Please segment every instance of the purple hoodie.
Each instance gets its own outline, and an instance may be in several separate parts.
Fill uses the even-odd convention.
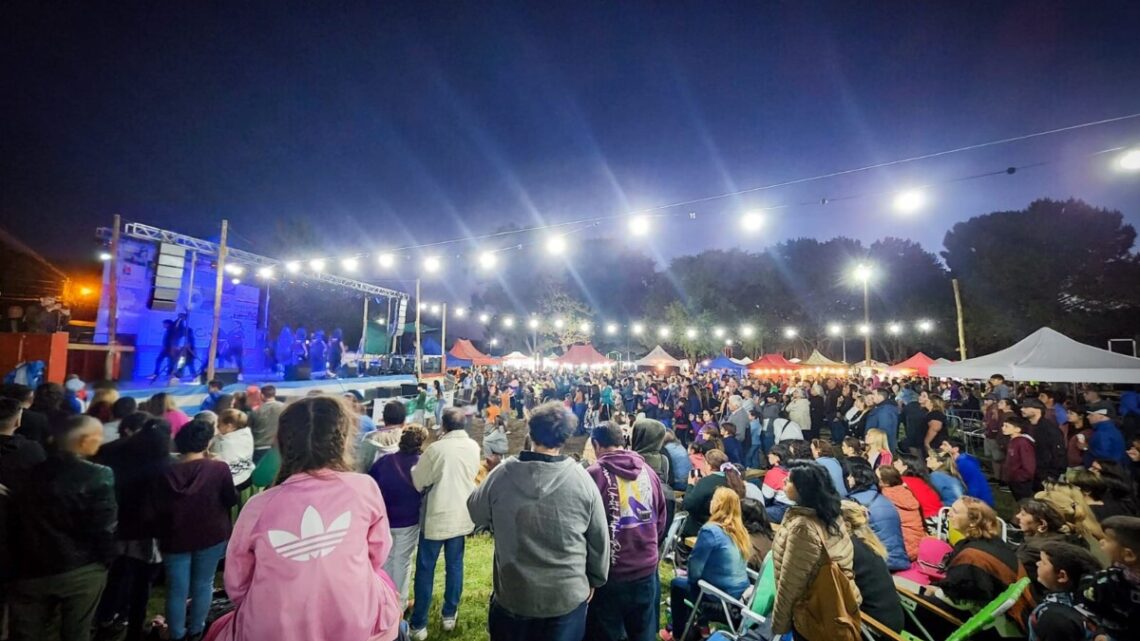
[[[642,579],[658,571],[658,542],[665,533],[667,515],[665,500],[659,478],[638,453],[627,450],[618,450],[601,455],[587,470],[601,491],[610,531],[611,559],[609,582],[627,582]]]

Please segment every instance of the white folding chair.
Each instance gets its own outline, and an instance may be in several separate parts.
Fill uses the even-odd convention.
[[[674,519],[666,535],[660,558],[664,561],[677,568],[676,557],[677,548],[681,539],[680,533],[688,517],[688,512],[678,512],[674,514]]]
[[[700,592],[696,601],[692,605],[690,616],[685,625],[681,639],[687,639],[689,632],[699,617],[701,605],[706,602],[706,598],[719,604],[723,618],[723,622],[729,627],[725,634],[734,639],[738,638],[751,625],[757,622],[764,623],[764,618],[751,612],[752,602],[755,598],[758,591],[758,583],[760,574],[748,568],[747,572],[752,585],[751,593],[747,595],[748,602],[733,597],[704,580],[700,580],[698,584]],[[770,555],[764,559],[768,563]]]

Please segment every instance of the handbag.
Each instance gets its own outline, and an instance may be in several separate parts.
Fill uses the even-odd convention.
[[[812,641],[859,641],[861,637],[861,615],[855,599],[852,581],[831,557],[826,548],[827,536],[823,528],[817,525],[820,535],[823,562],[810,585],[807,594],[796,606],[794,624],[797,634]]]

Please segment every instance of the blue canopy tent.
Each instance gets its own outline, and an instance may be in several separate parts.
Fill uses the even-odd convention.
[[[738,364],[728,357],[722,354],[710,362],[706,365],[702,365],[700,369],[703,371],[712,370],[726,370],[740,376],[744,375],[747,370],[746,366]]]

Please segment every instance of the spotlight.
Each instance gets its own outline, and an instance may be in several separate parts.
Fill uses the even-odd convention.
[[[503,317],[502,323],[505,328],[513,328],[514,324],[514,318],[510,316]]]
[[[893,335],[899,335],[902,331],[902,325],[896,322],[894,322],[889,324],[887,328],[889,333]]]
[[[871,329],[870,325],[865,324],[861,324],[858,328],[859,333],[862,335],[867,335],[871,333]]]
[[[838,336],[842,334],[842,328],[839,324],[833,323],[828,326],[827,331],[830,336]]]
[[[670,334],[670,329],[665,326],[661,326],[658,331],[658,336],[662,338],[667,338]]]
[[[236,277],[235,277],[230,280],[233,285],[237,285],[241,283],[241,279]]]
[[[618,326],[614,323],[610,323],[606,325],[605,330],[607,335],[612,335],[616,334],[618,330]]]
[[[286,270],[290,273],[297,273],[301,270],[301,265],[299,261],[290,261],[285,264]]]
[[[377,261],[380,267],[385,269],[390,268],[394,265],[395,259],[393,255],[388,253],[382,253],[377,256]]]
[[[752,337],[754,331],[753,327],[749,325],[742,325],[740,329],[741,335],[746,338]]]
[[[740,221],[740,225],[743,231],[749,233],[754,233],[760,230],[764,224],[764,218],[762,214],[758,212],[748,212],[743,214]]]
[[[562,329],[564,326],[564,320],[560,318],[556,318],[553,322],[553,326],[557,329]]]
[[[796,328],[792,327],[788,327],[784,329],[784,336],[789,339],[795,338],[798,332],[797,332]]]
[[[349,272],[353,272],[357,270],[359,263],[358,259],[355,257],[347,257],[341,260],[341,265],[344,270]]]
[[[234,275],[239,276],[244,273],[244,268],[240,265],[231,263],[226,265],[224,269],[225,272]]]
[[[98,254],[98,259],[103,262],[109,261],[112,259],[112,255],[108,252],[105,251]]]
[[[540,323],[538,319],[533,317],[528,320],[528,327],[532,329],[536,329],[539,327]]]
[[[424,259],[423,266],[424,271],[430,274],[437,273],[441,268],[441,261],[439,257],[433,256],[429,256]]]
[[[917,327],[920,332],[927,333],[933,330],[933,326],[932,321],[928,320],[922,320],[917,323]]]
[[[921,209],[926,205],[927,201],[926,195],[923,191],[916,189],[910,189],[898,193],[895,197],[893,203],[894,208],[899,212],[905,214],[913,213]]]
[[[644,326],[640,323],[633,323],[631,327],[631,333],[634,335],[641,335],[644,330]]]
[[[547,239],[545,246],[548,253],[555,256],[564,254],[567,248],[567,244],[565,238],[562,236],[552,236]]]
[[[482,269],[487,270],[491,270],[496,266],[498,259],[495,253],[491,251],[486,251],[479,255],[479,264]]]
[[[691,340],[696,338],[698,333],[696,328],[691,327],[686,329],[685,333],[685,337]]]
[[[1120,155],[1118,161],[1118,168],[1124,171],[1140,171],[1140,149],[1131,149]]]
[[[481,313],[478,318],[480,322],[485,324],[490,322],[490,315],[486,313]]]
[[[713,331],[715,337],[719,339],[725,337],[726,330],[722,327],[716,327]]]
[[[429,311],[434,315],[438,315],[440,312],[440,305],[436,304],[432,304]]]
[[[309,262],[310,268],[315,272],[321,273],[325,268],[327,262],[323,259],[314,259]]]
[[[454,311],[454,315],[461,318],[465,316],[466,312],[465,308],[461,307],[457,307]]]
[[[629,232],[634,236],[644,236],[648,234],[650,230],[650,222],[647,216],[642,215],[638,215],[630,218],[628,225],[629,227]]]
[[[274,277],[274,272],[273,267],[265,266],[258,269],[257,275],[262,278],[266,279],[270,279]]]

